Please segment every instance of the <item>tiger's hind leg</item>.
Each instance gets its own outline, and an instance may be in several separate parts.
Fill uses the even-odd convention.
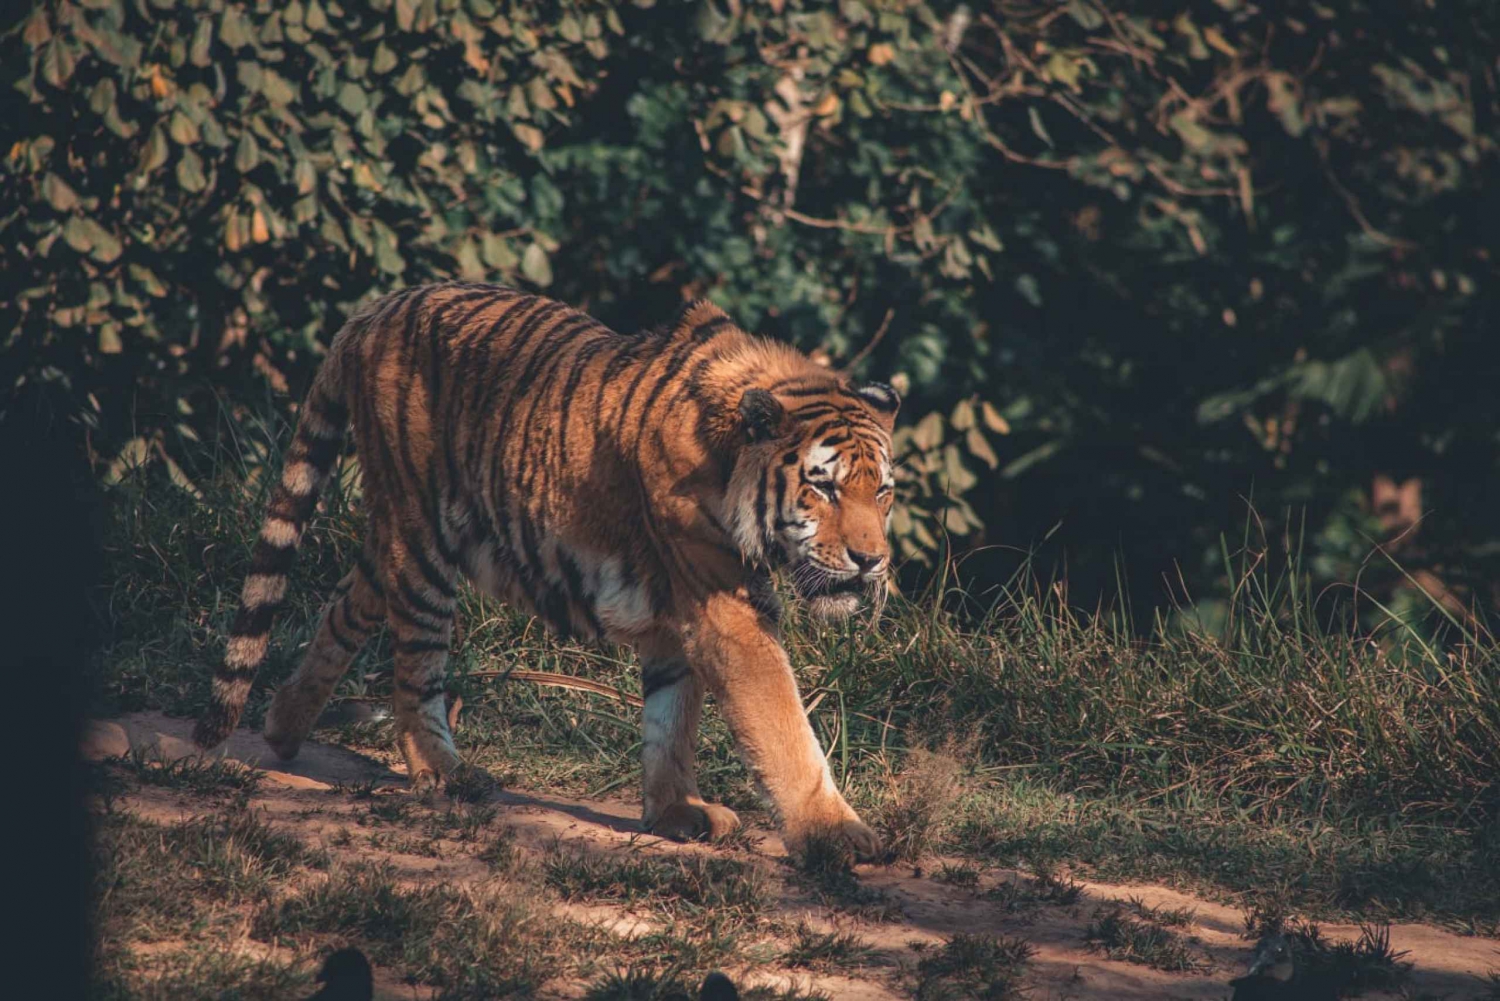
[[[338,682],[369,638],[385,619],[386,603],[381,587],[373,580],[368,562],[363,557],[335,588],[333,600],[326,609],[311,645],[293,676],[277,690],[265,720],[264,737],[278,756],[285,760],[295,757]]]
[[[403,543],[395,543],[385,584],[388,616],[394,645],[394,709],[399,745],[407,765],[409,780],[414,790],[427,791],[442,782],[462,778],[465,785],[485,788],[493,784],[479,770],[463,767],[450,733],[445,697],[445,674],[456,606],[456,571],[434,552],[415,549]]]
[[[725,806],[704,802],[696,784],[694,765],[696,739],[704,693],[703,683],[690,669],[680,651],[641,646],[645,702],[642,747],[644,797],[643,826],[652,833],[675,840],[715,839],[728,835],[740,826],[738,816]]]

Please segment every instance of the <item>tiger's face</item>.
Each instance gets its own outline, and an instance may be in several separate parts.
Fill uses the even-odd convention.
[[[736,538],[747,557],[781,562],[790,569],[794,589],[819,617],[834,619],[850,616],[860,605],[860,595],[882,585],[892,563],[887,532],[894,498],[891,432],[900,399],[891,387],[876,383],[856,388],[839,386],[785,390],[780,397],[764,389],[746,391],[739,407],[747,441],[736,464],[728,500]]]

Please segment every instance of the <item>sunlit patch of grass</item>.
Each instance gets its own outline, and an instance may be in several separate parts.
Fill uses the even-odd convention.
[[[165,759],[157,748],[134,747],[127,753],[108,762],[121,768],[141,784],[172,789],[199,795],[222,793],[249,793],[258,788],[263,778],[262,774],[233,759],[192,755],[172,760]]]
[[[709,911],[720,915],[734,913],[749,917],[758,914],[767,903],[769,890],[765,877],[758,868],[730,858],[700,854],[665,856],[594,854],[569,850],[558,845],[548,851],[541,864],[544,882],[567,900],[607,901],[625,904],[648,903],[653,908],[676,914],[694,914]]]
[[[95,824],[94,866],[96,915],[101,935],[119,941],[160,939],[207,927],[216,921],[230,919],[229,908],[267,898],[273,888],[300,870],[327,866],[326,854],[305,848],[297,839],[275,830],[250,811],[239,809],[170,825],[157,825],[119,812],[98,817]]]
[[[89,997],[98,1001],[179,1001],[184,998],[220,998],[241,1001],[277,1001],[304,996],[310,990],[311,972],[272,959],[250,957],[224,944],[215,942],[137,956],[117,950],[106,950],[98,955]]]
[[[961,764],[950,755],[918,749],[910,753],[904,770],[887,780],[888,789],[872,818],[885,848],[887,861],[915,862],[934,849],[959,796]]]
[[[360,865],[335,870],[327,879],[294,896],[267,904],[255,915],[251,933],[265,941],[297,943],[332,934],[366,949],[372,963],[397,969],[414,980],[440,988],[444,997],[475,999],[531,994],[566,966],[568,922],[538,914],[519,892],[469,891],[441,884],[417,888],[402,887],[388,868]]]

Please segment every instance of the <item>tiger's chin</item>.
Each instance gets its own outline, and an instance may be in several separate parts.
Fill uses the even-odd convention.
[[[807,583],[797,582],[794,587],[814,617],[827,621],[838,621],[850,617],[860,608],[866,584],[858,578],[853,577],[846,579],[825,579]]]
[[[859,609],[861,602],[859,595],[851,592],[834,593],[814,595],[806,601],[812,615],[824,621],[839,621],[849,618]]]

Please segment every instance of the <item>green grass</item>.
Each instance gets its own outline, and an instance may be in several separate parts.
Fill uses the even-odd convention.
[[[338,868],[324,881],[303,892],[261,908],[252,924],[252,935],[265,941],[302,945],[329,935],[365,948],[373,964],[396,969],[420,982],[439,987],[444,998],[480,999],[532,995],[547,979],[561,972],[568,949],[559,940],[572,930],[569,923],[535,911],[520,891],[466,891],[441,884],[417,888],[402,887],[389,868],[363,865]]]
[[[163,758],[159,751],[153,748],[134,747],[126,754],[110,760],[142,784],[178,790],[199,795],[226,794],[247,794],[257,789],[262,779],[261,774],[237,761],[225,758],[185,757],[170,761]]]
[[[625,904],[644,904],[672,915],[694,915],[708,912],[720,917],[735,914],[747,919],[758,916],[768,901],[768,887],[761,869],[730,858],[694,854],[663,857],[640,855],[591,854],[568,849],[555,845],[542,860],[543,881],[566,900],[603,901]]]
[[[1109,610],[1090,615],[1062,604],[1055,591],[1021,576],[979,604],[950,590],[890,602],[878,630],[864,620],[831,627],[808,621],[790,601],[785,635],[806,698],[820,698],[812,718],[839,782],[903,859],[938,851],[966,856],[976,865],[1061,865],[1096,878],[1155,879],[1248,906],[1271,897],[1314,917],[1420,918],[1480,931],[1500,929],[1500,666],[1496,639],[1476,626],[1391,620],[1375,636],[1359,636],[1329,624],[1341,621],[1339,596],[1309,594],[1295,557],[1250,538],[1225,559],[1233,600],[1212,630],[1188,609],[1144,638],[1128,634]],[[262,499],[236,484],[250,466],[243,447],[201,481],[201,503],[149,474],[129,478],[112,494],[109,583],[103,597],[113,636],[94,666],[96,712],[149,708],[190,716],[201,707],[248,559]],[[466,704],[458,742],[468,761],[518,788],[583,796],[638,794],[640,714],[607,697],[493,680],[510,665],[586,676],[638,694],[638,671],[629,653],[556,641],[526,617],[467,591],[460,602],[466,632],[451,671]],[[325,596],[348,564],[361,531],[357,490],[332,493],[308,534],[247,719],[258,726],[273,684],[289,673]],[[698,770],[704,794],[765,822],[723,723],[711,709],[704,722]],[[340,686],[340,695],[388,695],[391,660],[383,637],[375,642]],[[955,770],[933,788],[916,783],[920,749],[941,746],[961,734]],[[328,734],[387,756],[393,748],[390,721],[345,726]],[[833,899],[858,886],[831,874],[812,881]]]
[[[854,855],[846,843],[826,835],[816,834],[806,838],[800,852],[791,861],[802,883],[820,903],[826,906],[871,920],[891,920],[899,917],[899,911],[884,891],[863,885],[853,870]]]
[[[984,898],[998,903],[1010,912],[1026,911],[1041,905],[1071,906],[1083,898],[1084,892],[1082,885],[1071,879],[1058,876],[1045,866],[1039,866],[1031,877],[1021,876],[1003,881],[984,893]]]
[[[917,984],[915,995],[916,1001],[960,1001],[964,999],[982,999],[986,1001],[1006,1001],[1024,997],[1023,976],[1025,968],[1035,950],[1030,944],[1018,938],[960,934],[950,938],[935,954],[922,958],[917,965]]]
[[[245,809],[234,809],[163,827],[118,812],[97,817],[95,833],[94,884],[101,937],[149,941],[198,933],[232,919],[233,908],[266,899],[274,887],[297,871],[327,866],[326,856],[279,832]]]
[[[1193,949],[1181,935],[1171,931],[1156,920],[1145,916],[1145,908],[1111,903],[1097,908],[1084,936],[1088,943],[1109,958],[1134,963],[1169,972],[1190,972],[1205,967],[1205,958]],[[1134,911],[1143,917],[1133,916],[1129,911]]]
[[[854,933],[820,932],[800,921],[794,931],[794,941],[783,955],[782,962],[789,967],[840,971],[852,969],[870,962],[875,954],[874,948]]]

